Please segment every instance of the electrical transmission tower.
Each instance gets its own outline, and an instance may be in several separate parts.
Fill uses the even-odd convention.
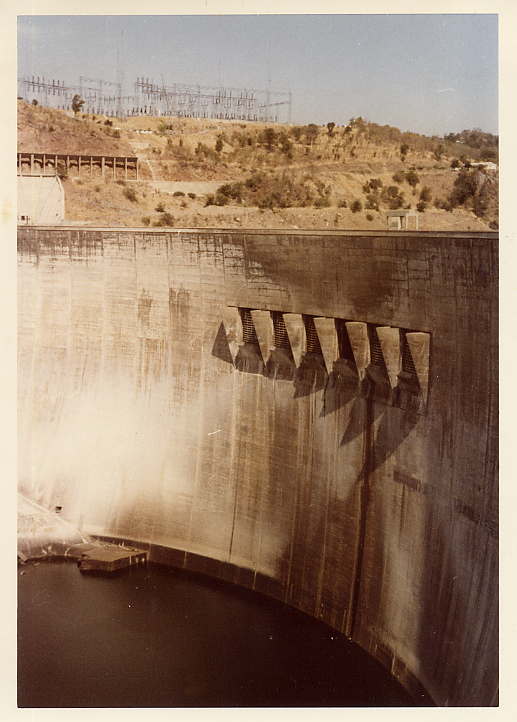
[[[61,80],[48,80],[39,76],[19,79],[19,96],[28,101],[36,100],[42,105],[71,111],[72,97],[78,93],[84,101],[83,112],[91,114],[124,117],[128,115],[169,116],[271,122],[291,122],[292,96],[290,92],[271,90],[269,79],[267,89],[242,88],[224,86],[191,85],[180,83],[166,84],[163,75],[159,85],[149,78],[139,77],[135,81],[132,95],[122,95],[123,79],[120,56],[117,51],[117,78],[115,82],[102,79],[80,76],[78,85],[70,85]]]

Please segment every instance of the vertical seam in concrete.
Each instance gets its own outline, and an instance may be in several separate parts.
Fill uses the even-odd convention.
[[[374,420],[373,407],[374,401],[368,396],[366,402],[366,413],[364,437],[364,461],[360,494],[359,527],[356,556],[356,563],[354,573],[349,624],[347,626],[347,636],[354,639],[356,635],[357,627],[358,609],[362,572],[366,531],[366,522],[369,499],[369,488],[373,447],[373,424]]]
[[[202,453],[200,453],[201,441],[201,435],[203,427],[203,422],[202,403],[204,395],[204,347],[202,341],[200,350],[199,369],[198,415],[198,422],[197,426],[198,436],[196,450],[197,449],[194,476],[194,480],[191,505],[189,519],[188,536],[187,540],[191,545],[192,541],[192,521],[199,483],[199,476],[202,463]],[[199,300],[200,306],[204,311],[204,291],[202,279],[201,256],[200,234],[196,233],[197,247],[197,264],[199,279]],[[178,230],[178,238],[182,240],[181,234]],[[204,327],[201,333],[204,334]]]
[[[231,557],[234,533],[236,518],[236,513],[238,489],[238,479],[234,474],[235,454],[233,450],[234,445],[232,442],[232,448],[230,462],[230,478],[234,477],[234,485],[235,483],[233,498],[232,524],[231,529],[228,551],[228,561],[230,561]],[[236,407],[235,398],[235,388],[234,390],[234,395],[232,401],[232,425],[231,430],[233,439],[233,433],[235,426],[235,411]],[[235,380],[236,376],[234,373],[234,382],[233,386],[235,387]]]

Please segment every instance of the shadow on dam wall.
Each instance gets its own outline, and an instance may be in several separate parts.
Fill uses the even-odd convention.
[[[298,232],[33,228],[19,228],[19,373],[20,487],[25,494],[49,507],[61,505],[65,516],[91,534],[135,540],[151,549],[151,559],[219,577],[280,599],[347,634],[380,661],[415,695],[425,689],[437,705],[497,705],[497,234],[452,233]]]

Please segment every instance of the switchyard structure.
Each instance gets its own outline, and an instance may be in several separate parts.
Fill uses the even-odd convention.
[[[175,83],[168,85],[163,82],[159,84],[150,78],[138,77],[134,83],[132,94],[123,95],[122,83],[96,78],[81,76],[77,85],[68,84],[63,80],[32,76],[18,79],[18,97],[30,102],[35,100],[39,105],[64,110],[72,110],[72,101],[76,94],[84,101],[82,112],[91,114],[106,115],[120,118],[143,115],[152,116],[205,118],[269,122],[291,122],[292,92],[267,89],[241,88],[225,86],[209,86]]]

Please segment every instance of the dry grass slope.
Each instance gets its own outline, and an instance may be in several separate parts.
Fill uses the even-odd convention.
[[[486,230],[497,226],[497,174],[488,170],[451,168],[451,162],[462,167],[478,160],[489,151],[453,141],[400,132],[397,128],[374,125],[359,119],[343,127],[293,126],[211,120],[138,117],[124,120],[82,115],[75,119],[64,113],[19,102],[18,133],[20,150],[100,154],[139,155],[140,181],[116,182],[107,177],[71,177],[65,180],[67,222],[121,226],[233,227],[278,228],[362,228],[381,229],[386,227],[386,211],[397,207],[418,209],[421,230]],[[458,190],[459,177],[469,192],[462,195],[463,187]]]

